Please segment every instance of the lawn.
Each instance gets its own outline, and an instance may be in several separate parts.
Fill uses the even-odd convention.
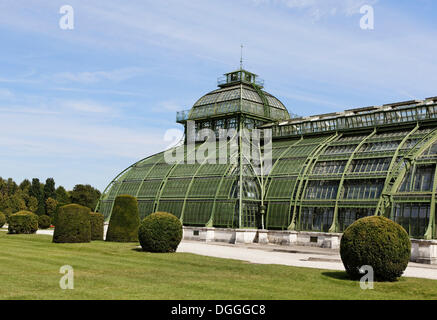
[[[139,251],[136,244],[95,242],[84,244],[52,244],[51,236],[39,235],[8,235],[4,232],[0,232],[0,299],[437,299],[437,282],[432,280],[409,278],[403,278],[397,283],[376,283],[374,290],[361,290],[358,282],[348,280],[343,272],[273,265],[259,265],[231,260],[207,257],[184,253],[168,254],[152,254]],[[58,271],[62,265],[71,265],[74,269],[74,290],[61,290],[58,284],[62,276]]]

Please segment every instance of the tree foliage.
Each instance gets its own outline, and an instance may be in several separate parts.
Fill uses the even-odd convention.
[[[29,196],[27,202],[27,209],[32,212],[36,212],[36,211],[38,208],[38,201],[35,197],[31,196]]]
[[[55,186],[55,182],[53,178],[47,178],[44,187],[44,199],[46,200],[49,198],[55,199],[56,201],[57,196]]]
[[[45,215],[42,215],[38,217],[38,225],[40,229],[48,229],[51,225],[51,220],[49,216]]]
[[[0,228],[1,228],[5,225],[6,221],[6,217],[1,211],[0,214]]]
[[[31,186],[31,182],[27,179],[26,179],[22,181],[19,186],[20,189],[25,192],[28,193]]]
[[[58,202],[59,206],[63,206],[71,203],[70,197],[68,193],[64,187],[63,186],[59,186],[56,190],[56,199]]]
[[[84,206],[85,206],[93,210],[96,206],[101,194],[100,191],[94,188],[90,185],[77,184],[74,188],[70,193],[70,198],[72,203],[78,204]]]
[[[34,178],[33,177],[31,186],[29,191],[29,195],[34,197],[36,198],[38,202],[38,206],[36,212],[34,212],[38,215],[42,215],[45,214],[45,207],[43,189],[38,178]]]
[[[58,201],[50,197],[46,199],[45,203],[46,211],[46,215],[50,217],[54,217],[55,214],[57,210],[58,206]]]
[[[48,178],[43,185],[39,179],[35,178],[31,180],[25,179],[19,185],[10,178],[4,179],[0,177],[0,212],[3,212],[7,218],[14,213],[25,210],[35,213],[40,216],[44,214],[53,218],[60,207],[72,203],[82,204],[90,208],[94,208],[100,196],[100,192],[96,189],[89,185],[77,185],[74,192],[72,191],[68,192],[62,185],[57,187],[53,178]],[[69,197],[71,192],[74,197]]]

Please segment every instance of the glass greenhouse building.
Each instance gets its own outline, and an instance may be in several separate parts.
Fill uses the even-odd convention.
[[[437,97],[343,111],[335,113],[304,117],[291,116],[285,106],[276,98],[263,90],[263,82],[253,73],[241,69],[227,74],[217,82],[219,88],[201,97],[190,110],[177,113],[177,122],[185,126],[185,140],[171,152],[184,154],[177,162],[168,163],[165,152],[151,156],[132,165],[116,177],[105,190],[96,208],[109,220],[116,195],[127,194],[137,197],[141,218],[157,211],[168,211],[180,218],[184,225],[226,228],[310,231],[339,233],[357,219],[372,215],[383,215],[401,224],[413,238],[436,239],[435,219],[437,176]],[[271,132],[271,171],[257,170],[252,160],[246,160],[241,147],[247,137],[240,132],[251,132],[255,129],[269,129],[260,132]],[[225,129],[234,129],[238,137],[225,137],[224,144],[214,143],[214,153],[209,147],[212,143],[202,133],[204,128],[211,129],[218,138]],[[189,162],[190,156],[200,151],[206,155],[202,161]],[[194,123],[192,138],[193,148],[186,147],[190,141],[189,123]],[[268,151],[261,141],[257,149],[261,155]],[[236,140],[236,148],[231,147]]]

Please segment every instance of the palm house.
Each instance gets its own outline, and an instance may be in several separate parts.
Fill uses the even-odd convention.
[[[226,74],[218,80],[218,88],[202,96],[189,111],[177,112],[176,121],[185,127],[185,139],[169,153],[183,155],[177,161],[169,162],[164,151],[134,163],[112,180],[103,193],[96,209],[109,220],[116,195],[127,194],[137,197],[141,218],[157,211],[167,211],[177,216],[186,227],[195,230],[194,235],[199,235],[199,230],[264,230],[288,235],[310,233],[309,242],[317,241],[317,235],[341,234],[354,220],[371,215],[380,215],[390,218],[403,226],[412,238],[428,240],[437,238],[435,218],[437,179],[437,97],[342,111],[334,113],[302,117],[290,114],[280,100],[263,90],[263,82],[257,75],[242,69]],[[252,159],[247,159],[242,149],[248,134],[256,129],[260,132],[270,132],[270,143],[263,139],[251,148],[265,156],[270,147],[271,165],[268,171]],[[225,143],[212,142],[202,129],[209,129]],[[220,137],[224,132],[236,132],[236,137]],[[203,154],[202,160],[189,161],[195,154]]]

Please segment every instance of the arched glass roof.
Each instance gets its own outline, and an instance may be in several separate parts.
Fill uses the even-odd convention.
[[[274,96],[258,88],[243,83],[239,83],[234,85],[218,89],[208,93],[200,98],[194,105],[189,114],[188,119],[193,120],[203,117],[214,116],[222,114],[228,114],[234,112],[244,112],[276,120],[286,120],[290,118],[287,108]]]

